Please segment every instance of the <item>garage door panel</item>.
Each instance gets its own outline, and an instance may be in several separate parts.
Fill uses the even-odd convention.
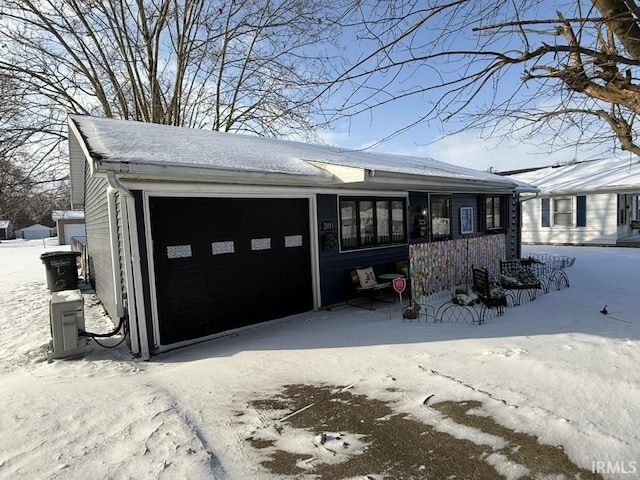
[[[197,243],[191,240],[185,238],[180,241],[168,242],[163,242],[154,246],[155,250],[154,256],[156,264],[159,268],[167,268],[171,269],[184,268],[200,269],[199,265],[202,261],[202,255],[200,247]]]
[[[203,279],[200,273],[195,274],[191,272],[191,268],[187,271],[180,269],[160,271],[160,275],[166,278],[158,285],[157,291],[158,303],[164,307],[169,309],[189,307],[201,304],[202,298],[202,291],[201,284]]]
[[[248,301],[245,297],[244,302],[238,302],[233,299],[228,299],[228,301],[221,301],[209,306],[207,310],[207,319],[211,326],[211,330],[209,334],[222,332],[250,324],[246,320],[252,318],[253,303]]]
[[[169,344],[200,337],[208,334],[209,325],[204,321],[203,308],[197,307],[172,313],[166,312],[163,315],[163,322],[160,323],[160,334],[162,339],[165,344]]]
[[[151,218],[158,297],[158,311],[162,344],[167,344],[190,335],[194,338],[313,309],[309,236],[308,199],[282,199],[150,198]],[[186,320],[180,318],[180,313],[186,314]]]
[[[243,296],[242,290],[246,283],[246,273],[241,269],[235,268],[231,269],[211,268],[207,273],[207,292],[212,298],[212,302],[221,302],[226,298],[230,296],[236,298]]]
[[[280,288],[280,271],[279,273],[280,266],[264,261],[255,261],[257,262],[246,266],[245,270],[246,274],[244,280],[244,286],[250,291],[255,293],[260,292],[267,291],[271,292],[276,291]]]

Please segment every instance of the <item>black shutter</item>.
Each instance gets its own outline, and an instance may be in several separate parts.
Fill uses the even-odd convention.
[[[586,227],[587,218],[586,214],[587,204],[587,196],[577,196],[577,210],[576,227]]]
[[[541,199],[542,207],[542,227],[550,227],[550,199],[548,198],[543,198]]]

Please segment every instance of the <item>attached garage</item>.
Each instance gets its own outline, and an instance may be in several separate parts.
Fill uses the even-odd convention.
[[[160,340],[162,344],[171,344],[311,310],[313,309],[313,294],[311,276],[311,255],[309,237],[309,203],[306,199],[241,198],[150,198],[150,207]]]
[[[473,212],[472,234],[496,234],[484,223],[486,198],[498,199],[504,207],[500,228],[510,255],[516,256],[519,244],[517,226],[518,184],[503,177],[454,166],[430,159],[380,154],[250,136],[87,116],[71,115],[68,122],[72,209],[84,212],[90,281],[110,317],[127,325],[132,352],[146,358],[163,351],[249,328],[261,323],[347,302],[354,290],[350,272],[357,266],[371,266],[378,273],[392,273],[398,263],[408,263],[410,243],[461,237],[457,211],[463,207]]]

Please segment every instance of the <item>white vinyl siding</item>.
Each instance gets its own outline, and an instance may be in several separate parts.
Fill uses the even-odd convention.
[[[554,215],[556,211],[553,197],[534,198],[522,201],[522,243],[527,244],[584,244],[615,245],[617,238],[617,217],[615,209],[617,201],[616,194],[598,194],[586,195],[586,212],[584,220],[585,226],[577,226],[577,196],[562,196],[557,198],[561,199],[570,198],[572,203],[572,220],[569,226],[554,224]],[[549,226],[544,226],[543,199],[549,200]]]
[[[104,178],[93,177],[86,180],[85,207],[85,220],[87,236],[87,243],[90,271],[90,279],[106,310],[113,320],[117,322],[117,312],[115,298],[111,256],[107,195],[108,181]]]

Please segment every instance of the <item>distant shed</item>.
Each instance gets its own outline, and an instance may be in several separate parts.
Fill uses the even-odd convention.
[[[28,227],[23,228],[15,231],[16,238],[21,238],[27,240],[40,239],[52,237],[56,236],[56,229],[40,224],[35,224]]]
[[[9,220],[0,220],[0,240],[4,240],[14,238],[14,233]]]
[[[52,218],[56,223],[57,234],[60,245],[71,245],[73,237],[86,237],[86,230],[84,216],[84,211],[80,210],[54,210],[52,213]]]

